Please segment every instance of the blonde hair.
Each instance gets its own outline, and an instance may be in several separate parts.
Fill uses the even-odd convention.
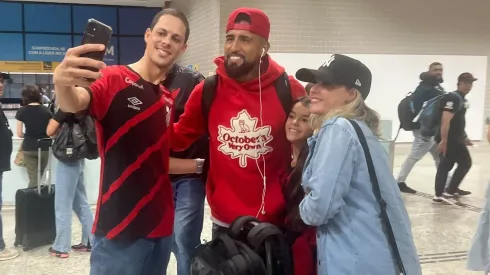
[[[354,100],[338,108],[332,110],[327,113],[322,115],[312,114],[310,118],[310,124],[316,134],[320,128],[321,128],[324,122],[331,118],[336,117],[342,117],[348,119],[353,119],[363,121],[370,128],[374,135],[380,137],[379,128],[379,114],[375,111],[367,106],[359,91],[354,88],[355,96]]]

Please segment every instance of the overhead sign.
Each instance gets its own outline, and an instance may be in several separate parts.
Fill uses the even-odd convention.
[[[11,72],[34,73],[52,73],[59,64],[59,62],[40,62],[18,61],[0,61],[0,71],[5,72]]]
[[[57,35],[35,34],[25,34],[25,55],[27,61],[61,61],[64,57],[68,49],[72,47],[72,39],[71,35]]]

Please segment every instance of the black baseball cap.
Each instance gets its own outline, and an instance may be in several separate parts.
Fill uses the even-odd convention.
[[[320,83],[342,85],[351,88],[356,88],[361,94],[364,99],[366,99],[370,91],[372,79],[371,71],[362,62],[347,56],[339,54],[334,54],[321,66],[317,70],[302,68],[296,72],[296,78],[301,81],[313,83]]]
[[[10,78],[9,74],[0,72],[0,77],[4,79],[5,80],[10,79]]]
[[[477,78],[474,78],[474,77],[471,73],[465,72],[466,73],[462,73],[458,78],[458,82],[466,82],[468,81],[473,82],[477,80]]]

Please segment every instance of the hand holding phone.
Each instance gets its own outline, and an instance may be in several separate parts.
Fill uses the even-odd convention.
[[[98,79],[103,75],[98,71],[106,66],[102,61],[105,54],[105,51],[112,35],[112,28],[94,19],[89,19],[82,40],[82,45],[68,50],[62,62],[57,67],[54,72],[53,79],[54,84],[61,87],[76,86],[89,87],[94,80]]]
[[[81,57],[84,57],[100,61],[102,61],[105,54],[105,50],[106,50],[112,36],[112,32],[113,32],[111,27],[105,24],[94,19],[89,19],[87,23],[86,28],[83,35],[81,43],[82,45],[91,44],[100,44],[105,46],[103,51],[98,51],[88,52],[81,55]],[[99,71],[97,68],[89,67],[80,67],[83,69],[95,71]]]

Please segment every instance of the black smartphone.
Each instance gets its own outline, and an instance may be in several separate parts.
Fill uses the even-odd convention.
[[[85,57],[97,60],[102,61],[106,52],[108,46],[113,32],[111,27],[101,22],[94,19],[89,19],[86,26],[82,39],[81,43],[82,45],[87,44],[100,44],[105,45],[106,49],[102,51],[91,52],[81,55],[81,57]],[[99,71],[95,68],[83,67],[81,68],[93,71]]]

